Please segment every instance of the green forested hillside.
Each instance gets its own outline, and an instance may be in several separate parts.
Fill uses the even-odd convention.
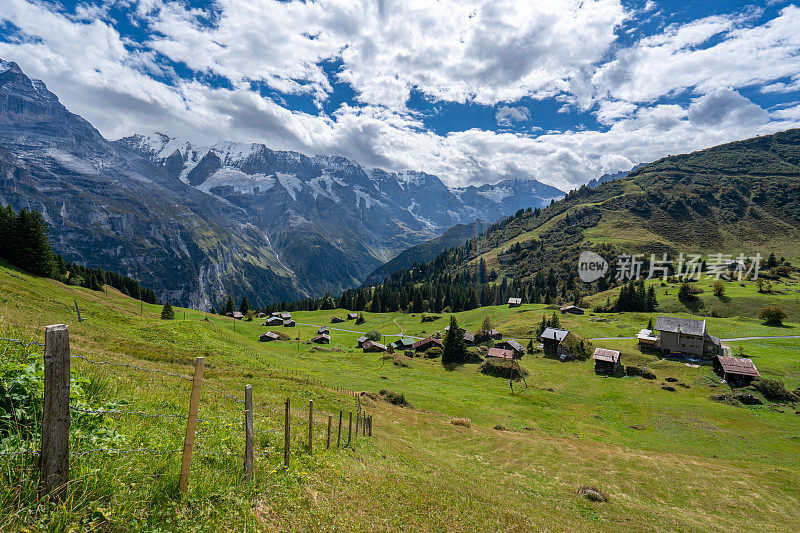
[[[490,303],[497,303],[510,293],[523,296],[529,301],[576,300],[585,294],[604,290],[613,283],[613,267],[604,279],[590,286],[576,282],[578,256],[582,250],[592,250],[610,260],[620,254],[668,254],[673,261],[681,254],[698,253],[705,258],[718,254],[754,256],[758,252],[765,258],[772,252],[789,263],[800,258],[800,130],[796,129],[723,145],[684,155],[666,157],[634,171],[626,177],[591,189],[584,186],[545,208],[525,211],[492,226],[484,233],[459,247],[445,251],[432,262],[393,275],[388,286],[398,288],[410,283],[432,287],[456,283],[461,286],[472,284],[482,305],[485,284],[492,286],[504,283],[502,290],[494,290]]]

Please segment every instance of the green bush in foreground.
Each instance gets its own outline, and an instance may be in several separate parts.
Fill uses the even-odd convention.
[[[764,321],[765,325],[778,327],[783,325],[783,320],[788,317],[784,310],[780,306],[774,305],[768,305],[761,308],[759,315],[759,318]]]
[[[163,307],[161,313],[161,318],[164,320],[172,320],[175,316],[174,311],[172,307],[169,302],[166,302]]]

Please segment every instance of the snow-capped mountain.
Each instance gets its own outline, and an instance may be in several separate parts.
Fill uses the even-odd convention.
[[[564,193],[535,181],[507,181],[479,187],[447,188],[437,176],[411,171],[397,173],[363,168],[357,163],[338,156],[307,156],[296,152],[272,150],[262,144],[219,143],[203,147],[162,134],[136,135],[109,143],[83,118],[69,112],[40,81],[28,79],[15,63],[0,62],[0,202],[40,210],[51,225],[55,249],[69,258],[137,277],[174,303],[204,307],[216,304],[229,293],[247,296],[256,304],[339,290],[360,284],[369,273],[401,251],[437,235],[453,225],[479,219],[494,221],[527,206],[541,206]]]

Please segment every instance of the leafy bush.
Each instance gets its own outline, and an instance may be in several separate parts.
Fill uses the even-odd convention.
[[[379,393],[383,400],[394,405],[402,406],[406,407],[410,407],[410,405],[407,401],[402,393],[397,393],[386,389],[382,389]]]
[[[425,357],[428,358],[436,358],[441,357],[443,353],[442,349],[436,346],[429,348],[425,353]]]
[[[778,380],[766,379],[761,379],[753,381],[752,386],[767,398],[772,401],[781,402],[798,402],[800,399],[796,394],[787,390],[783,382]]]
[[[465,427],[471,427],[471,420],[468,418],[454,418],[449,421],[453,425]]]
[[[375,330],[371,330],[366,333],[366,337],[370,340],[377,342],[381,339],[381,334],[379,331]]]
[[[788,317],[784,310],[776,305],[768,305],[761,308],[759,315],[759,318],[764,321],[765,325],[778,327],[783,325],[783,320]]]
[[[656,379],[656,375],[649,368],[645,367],[641,367],[630,365],[625,368],[627,376],[638,376],[648,380]]]

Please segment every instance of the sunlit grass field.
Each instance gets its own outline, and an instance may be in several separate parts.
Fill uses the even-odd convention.
[[[303,411],[294,415],[293,455],[288,472],[282,469],[282,413],[256,410],[256,476],[251,484],[243,482],[241,456],[199,454],[194,461],[188,497],[182,500],[176,492],[180,455],[89,455],[73,462],[71,497],[63,507],[43,511],[35,505],[35,470],[31,464],[0,458],[4,473],[0,529],[33,529],[324,530],[526,531],[535,530],[745,530],[788,531],[797,527],[800,490],[800,406],[771,404],[739,408],[709,399],[728,390],[705,365],[693,366],[640,353],[632,339],[593,340],[594,345],[622,350],[624,364],[647,365],[658,379],[596,377],[590,361],[563,363],[527,354],[520,363],[529,372],[526,385],[483,375],[472,364],[448,372],[438,360],[414,358],[406,368],[355,348],[358,335],[377,329],[389,343],[402,335],[420,337],[444,330],[450,315],[422,324],[420,315],[364,313],[366,324],[330,324],[331,315],[345,316],[344,309],[293,313],[296,328],[273,327],[293,340],[258,343],[258,335],[268,330],[257,318],[250,322],[176,308],[176,320],[160,321],[160,306],[142,304],[110,289],[107,294],[63,285],[0,267],[0,314],[5,332],[41,341],[44,324],[69,323],[73,355],[133,364],[190,376],[196,356],[206,358],[205,385],[200,415],[210,421],[199,437],[198,448],[237,454],[243,449],[242,407],[221,394],[242,397],[244,384],[253,384],[255,402],[280,409],[288,396],[296,409],[311,401],[323,414],[356,411],[354,398],[336,391],[341,388],[372,393],[385,389],[405,394],[409,409],[362,397],[363,408],[374,417],[374,439],[359,438],[350,449],[322,451],[324,427],[320,423],[314,456],[304,450]],[[727,282],[726,300],[714,297],[707,281],[696,312],[708,315],[708,332],[723,338],[800,334],[800,301],[795,280],[773,285],[774,294],[759,294],[752,283]],[[175,378],[146,376],[75,361],[73,368],[97,381],[103,398],[129,400],[129,408],[152,412],[186,413],[189,384]],[[800,386],[800,339],[767,339],[726,343],[752,357],[764,377],[782,379],[791,390]],[[556,306],[524,305],[516,309],[499,306],[458,313],[459,326],[474,331],[488,315],[498,330],[526,345],[542,318],[557,312]],[[659,313],[596,313],[588,309],[584,316],[559,315],[562,326],[585,338],[632,337]],[[118,430],[126,439],[123,447],[182,447],[183,422],[121,417]],[[657,285],[661,310],[688,317],[690,311],[677,300],[677,284]],[[766,327],[757,319],[758,308],[771,302],[782,306],[790,317],[782,328]],[[592,503],[577,493],[581,485],[594,485],[610,496],[606,503]],[[331,328],[332,344],[319,347],[307,343],[321,324]],[[668,376],[685,385],[672,392],[661,389]],[[451,425],[453,417],[469,417],[471,428]],[[77,300],[85,321],[78,323],[73,300]],[[19,352],[6,346],[3,358],[19,357]],[[595,297],[591,303],[603,303],[614,291]]]

